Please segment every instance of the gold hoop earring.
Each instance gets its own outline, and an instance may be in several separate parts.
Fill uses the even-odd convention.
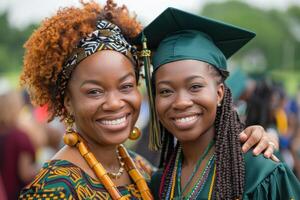
[[[140,137],[141,133],[141,131],[136,127],[134,127],[129,136],[129,139],[132,140],[136,140]]]
[[[76,145],[79,141],[78,136],[76,132],[73,128],[74,120],[74,119],[71,115],[67,117],[64,120],[64,122],[66,126],[66,132],[63,137],[64,143],[69,146],[71,146],[71,147]]]

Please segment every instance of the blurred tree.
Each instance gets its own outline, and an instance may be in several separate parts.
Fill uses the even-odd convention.
[[[8,21],[8,14],[9,13],[5,12],[1,14],[0,15],[0,28],[1,26],[0,33],[0,73],[3,73],[15,71],[20,71],[22,64],[22,60],[24,52],[23,45],[32,32],[34,30],[33,29],[37,26],[33,25],[28,26],[21,30],[17,28],[11,26]]]
[[[253,30],[258,36],[244,48],[243,48],[241,52],[233,57],[240,61],[242,56],[244,61],[251,57],[248,61],[253,63],[246,63],[255,71],[263,71],[273,69],[292,69],[296,66],[300,67],[300,61],[297,57],[300,53],[300,43],[293,33],[293,27],[298,26],[300,30],[300,7],[292,7],[285,12],[284,11],[272,10],[268,11],[259,9],[259,8],[251,6],[241,1],[227,1],[227,2],[207,4],[203,9],[201,14],[205,16],[211,17]],[[296,20],[292,20],[292,15]],[[240,63],[241,65],[245,65],[245,63]]]

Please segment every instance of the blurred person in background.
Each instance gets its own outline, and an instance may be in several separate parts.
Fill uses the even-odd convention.
[[[298,86],[298,90],[296,94],[296,105],[298,109],[297,116],[296,125],[297,123],[297,128],[294,135],[292,140],[291,143],[291,152],[293,156],[294,160],[294,169],[295,173],[300,180],[300,114],[299,110],[300,106],[300,86]]]
[[[294,167],[294,159],[290,150],[291,144],[295,123],[293,122],[292,111],[292,107],[289,107],[288,104],[289,101],[282,84],[277,83],[274,87],[273,99],[274,111],[276,126],[278,133],[279,137],[280,153],[283,159],[290,168],[293,169]]]
[[[288,122],[288,132],[290,136],[290,141],[289,150],[291,154],[293,162],[293,166],[294,172],[297,176],[299,179],[300,177],[300,133],[298,115],[299,117],[299,107],[295,98],[290,98],[286,107],[287,116]]]
[[[37,168],[35,162],[35,150],[33,145],[29,137],[23,130],[18,127],[18,120],[20,120],[20,112],[23,104],[21,96],[19,92],[11,89],[3,89],[3,82],[0,95],[0,163],[0,173],[2,177],[6,194],[9,200],[17,199],[18,194],[22,187],[29,183],[37,172]]]
[[[25,131],[28,135],[32,142],[36,150],[36,160],[39,166],[42,167],[43,163],[51,158],[59,149],[62,145],[62,138],[64,131],[64,126],[62,122],[57,118],[56,118],[48,124],[48,116],[49,114],[47,110],[47,106],[33,106],[30,101],[29,95],[25,89],[22,93],[24,102],[23,107],[21,112],[21,116],[22,120],[19,120],[18,124],[21,129]]]
[[[246,118],[247,102],[250,97],[252,94],[255,88],[256,82],[249,77],[245,72],[238,68],[229,73],[231,74],[230,75],[226,81],[227,86],[231,89],[232,93],[233,100],[234,106],[236,110],[239,115],[242,122],[245,122]]]
[[[5,188],[3,183],[2,176],[0,173],[0,199],[2,200],[6,200],[7,199],[6,194]]]
[[[246,101],[247,103],[245,124],[247,126],[255,124],[259,124],[263,126],[269,134],[273,141],[272,145],[274,145],[275,149],[279,150],[278,132],[276,124],[275,113],[275,109],[274,94],[273,90],[272,85],[268,80],[263,79],[256,82],[254,91]]]

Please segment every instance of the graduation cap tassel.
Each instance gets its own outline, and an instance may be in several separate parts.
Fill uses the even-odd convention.
[[[159,150],[162,144],[161,137],[160,128],[158,118],[156,114],[154,101],[153,90],[151,82],[151,72],[150,70],[151,64],[150,60],[151,52],[147,47],[147,40],[144,34],[142,36],[142,42],[143,48],[141,52],[141,56],[143,59],[145,75],[145,79],[149,100],[151,117],[150,120],[150,130],[149,143],[149,147],[150,149],[155,151]]]

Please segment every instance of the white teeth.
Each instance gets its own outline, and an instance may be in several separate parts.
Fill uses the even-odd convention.
[[[182,123],[187,122],[194,120],[197,116],[196,115],[188,117],[180,118],[175,119],[175,121],[180,122]]]
[[[126,117],[125,116],[123,117],[118,119],[112,120],[102,120],[101,123],[103,123],[105,125],[119,125],[125,122],[126,121]]]

